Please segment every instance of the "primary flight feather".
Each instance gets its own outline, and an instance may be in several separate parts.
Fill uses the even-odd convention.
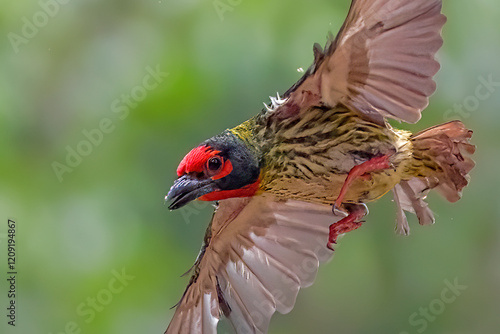
[[[360,220],[367,212],[364,203],[376,200],[392,189],[398,212],[396,230],[404,235],[410,232],[404,211],[416,213],[421,225],[434,223],[434,217],[424,200],[427,192],[434,188],[452,202],[459,199],[475,163],[466,155],[474,153],[474,146],[469,143],[472,133],[459,120],[433,127],[416,134],[392,128],[387,122],[387,118],[413,123],[418,121],[436,87],[433,77],[440,67],[434,56],[442,44],[441,30],[446,20],[441,12],[442,2],[435,0],[353,0],[347,18],[338,35],[329,40],[325,48],[314,45],[314,62],[301,79],[281,96],[274,97],[261,113],[240,125],[205,141],[186,155],[177,169],[178,178],[167,195],[170,209],[178,209],[193,200],[217,201],[217,207],[206,233],[202,248],[193,268],[192,276],[166,333],[216,333],[220,316],[226,316],[238,333],[266,333],[273,312],[287,313],[292,309],[299,289],[313,284],[319,263],[330,259],[338,236],[362,226]]]

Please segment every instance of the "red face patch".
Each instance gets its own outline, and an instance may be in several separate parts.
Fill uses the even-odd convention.
[[[228,160],[226,160],[219,156],[220,151],[215,150],[206,145],[197,147],[190,151],[182,160],[177,169],[177,174],[179,177],[185,174],[194,173],[205,173],[206,176],[216,180],[224,177],[231,173],[233,168],[232,163]]]
[[[232,172],[233,168],[231,161],[226,159],[219,155],[221,152],[213,149],[213,148],[207,145],[199,146],[190,151],[182,160],[177,169],[177,175],[180,177],[186,174],[195,173],[202,173],[204,177],[214,180],[220,179],[228,175]],[[252,196],[257,192],[260,182],[260,178],[253,183],[245,186],[239,189],[229,190],[217,190],[205,195],[199,197],[199,200],[206,201],[222,200],[223,199],[235,197],[245,197]]]
[[[201,196],[198,200],[205,201],[213,201],[226,199],[230,198],[241,197],[250,197],[255,195],[259,189],[260,179],[255,182],[244,187],[239,189],[220,191],[214,191],[208,194]]]
[[[179,177],[185,174],[196,172],[203,172],[204,165],[210,158],[216,155],[220,151],[214,151],[211,147],[207,146],[199,146],[190,151],[183,159],[179,165],[177,169],[177,174]]]

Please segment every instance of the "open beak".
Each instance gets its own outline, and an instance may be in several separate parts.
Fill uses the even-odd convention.
[[[173,185],[170,189],[165,199],[166,201],[171,202],[168,208],[171,210],[177,209],[185,205],[191,201],[211,192],[218,190],[213,180],[209,179],[205,180],[200,180],[191,175],[187,174],[174,181]]]

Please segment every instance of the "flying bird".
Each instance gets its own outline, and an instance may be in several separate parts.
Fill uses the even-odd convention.
[[[396,231],[402,234],[410,233],[405,211],[415,213],[421,225],[434,224],[434,217],[424,200],[430,190],[435,189],[450,202],[457,202],[475,164],[469,157],[476,148],[468,142],[472,134],[459,120],[432,127],[415,134],[393,128],[386,119],[416,123],[436,88],[433,78],[440,66],[434,56],[442,44],[441,30],[446,20],[440,0],[353,0],[346,19],[337,36],[330,38],[324,48],[314,44],[314,61],[297,83],[280,96],[273,97],[258,115],[201,143],[183,158],[177,170],[178,177],[166,197],[171,210],[177,209],[196,199],[203,201],[216,201],[216,208],[191,273],[191,278],[166,333],[216,333],[219,319],[224,315],[239,333],[266,333],[274,312],[287,313],[293,308],[299,289],[312,285],[319,264],[331,258],[338,236],[360,227],[367,212],[365,203],[373,201],[392,190],[397,211]]]

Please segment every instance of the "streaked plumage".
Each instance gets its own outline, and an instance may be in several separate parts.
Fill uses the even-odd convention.
[[[178,169],[178,179],[167,196],[171,209],[176,209],[195,199],[219,201],[192,273],[192,277],[166,333],[216,333],[217,322],[224,314],[239,333],[266,333],[273,312],[287,313],[292,309],[299,289],[312,284],[320,262],[328,260],[334,254],[325,245],[332,237],[331,225],[338,226],[356,213],[356,220],[366,213],[362,203],[373,201],[393,189],[398,214],[396,230],[404,235],[410,232],[404,211],[416,213],[420,224],[432,224],[435,218],[423,199],[429,190],[436,189],[452,202],[459,199],[474,163],[465,155],[474,153],[474,147],[468,142],[472,134],[459,120],[425,130],[417,134],[394,129],[385,120],[389,118],[415,123],[436,87],[432,78],[439,68],[435,55],[442,44],[441,29],[446,20],[441,13],[441,0],[354,0],[345,22],[336,38],[331,38],[324,49],[314,45],[314,62],[301,79],[281,96],[271,98],[271,103],[258,115],[246,122],[206,141],[186,155]],[[342,233],[358,227],[355,220],[336,231]],[[348,213],[332,213],[333,202]],[[345,179],[357,168],[358,173],[351,183]],[[344,198],[340,194],[342,189],[346,190]]]

